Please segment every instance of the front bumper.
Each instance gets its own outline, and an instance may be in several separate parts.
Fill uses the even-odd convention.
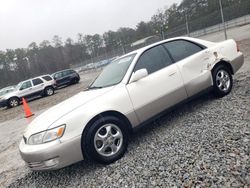
[[[31,170],[37,171],[50,170],[56,170],[77,162],[83,160],[83,157],[81,149],[81,138],[80,136],[78,137],[70,140],[66,142],[61,142],[60,140],[56,140],[51,142],[38,145],[29,145],[25,143],[24,139],[23,138],[19,146],[19,149],[21,156]]]
[[[237,57],[233,59],[230,63],[232,66],[234,75],[240,68],[241,68],[244,62],[244,57],[242,53],[240,52],[239,52]]]

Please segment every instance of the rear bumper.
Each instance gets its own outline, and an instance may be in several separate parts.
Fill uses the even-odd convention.
[[[244,57],[242,53],[240,52],[239,52],[237,57],[233,59],[230,63],[231,64],[233,69],[233,73],[236,73],[242,66],[244,62]]]
[[[69,165],[77,162],[83,160],[83,158],[81,148],[81,139],[82,138],[78,137],[65,142],[60,142],[60,140],[56,140],[51,142],[38,145],[29,145],[25,143],[23,138],[19,146],[19,149],[21,156],[26,163],[28,167],[32,170],[36,171],[53,170],[59,169]]]

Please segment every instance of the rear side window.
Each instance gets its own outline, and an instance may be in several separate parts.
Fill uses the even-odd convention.
[[[136,71],[140,69],[144,69],[145,68],[148,72],[148,74],[154,73],[155,72],[163,68],[164,68],[172,63],[171,59],[166,51],[163,46],[159,45],[150,49],[143,53],[143,54],[138,61],[134,69],[134,71]]]
[[[53,79],[49,76],[43,76],[42,78],[47,81],[51,81]]]
[[[163,45],[168,49],[168,50],[172,56],[175,61],[175,62],[179,61],[196,53],[204,49],[201,48],[201,47],[191,42],[183,40],[175,40],[177,41],[168,42]]]
[[[39,78],[34,79],[32,81],[34,86],[38,85],[43,83],[43,81]]]

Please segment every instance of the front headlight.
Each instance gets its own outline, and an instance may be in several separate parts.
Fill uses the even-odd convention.
[[[66,126],[64,125],[51,129],[35,134],[30,136],[29,141],[28,139],[28,144],[33,145],[40,144],[52,141],[58,139],[62,137],[65,131]]]

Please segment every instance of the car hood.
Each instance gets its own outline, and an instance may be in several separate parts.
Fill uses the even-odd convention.
[[[32,121],[27,127],[25,131],[24,136],[28,138],[31,135],[48,129],[51,125],[64,116],[69,113],[87,103],[93,100],[107,92],[108,92],[114,87],[107,87],[109,88],[97,89],[89,90],[81,92],[70,98],[52,107],[46,111],[44,112]]]

